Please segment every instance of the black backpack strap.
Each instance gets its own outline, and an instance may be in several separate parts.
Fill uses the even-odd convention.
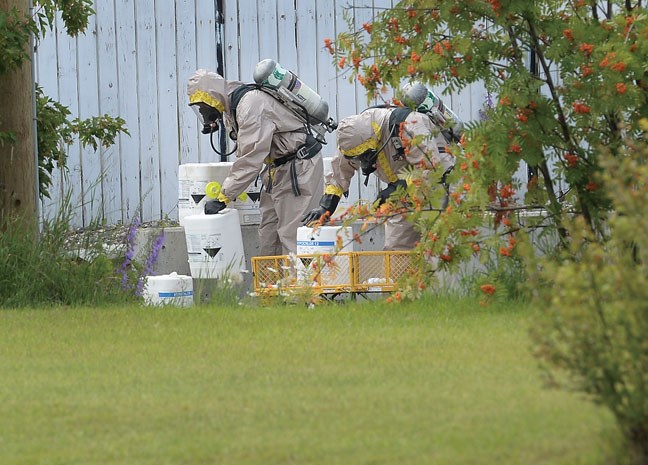
[[[399,136],[400,124],[403,123],[412,111],[411,109],[404,107],[398,107],[391,112],[389,119],[389,124],[390,134],[393,136]]]
[[[247,84],[240,86],[233,91],[230,96],[230,113],[235,124],[236,124],[236,109],[240,101],[246,93],[252,90],[258,89],[260,87],[255,84]]]
[[[399,107],[392,111],[389,118],[389,123],[390,137],[396,151],[393,157],[394,160],[402,159],[405,158],[405,149],[400,136],[400,126],[406,119],[412,111],[411,109],[404,107]]]

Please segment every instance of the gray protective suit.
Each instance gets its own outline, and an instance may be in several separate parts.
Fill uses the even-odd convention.
[[[424,114],[412,112],[406,117],[402,130],[404,136],[411,140],[421,135],[419,145],[412,145],[404,158],[394,159],[398,151],[390,140],[389,117],[394,108],[370,108],[357,115],[351,116],[342,120],[337,128],[338,151],[332,161],[332,168],[326,177],[326,192],[339,194],[348,190],[351,180],[360,166],[360,161],[354,158],[369,148],[380,151],[376,160],[374,173],[382,182],[389,183],[397,181],[404,168],[409,165],[417,165],[422,161],[428,167],[439,173],[439,178],[454,165],[455,158],[444,150],[447,144],[438,127],[433,124],[429,117]],[[385,241],[384,250],[411,250],[420,238],[419,234],[403,214],[389,218],[385,224]]]
[[[261,255],[279,255],[296,252],[296,241],[297,229],[301,224],[300,220],[304,213],[316,206],[323,190],[323,164],[321,153],[305,160],[294,156],[306,140],[307,131],[305,123],[292,112],[266,92],[256,89],[245,93],[236,107],[234,121],[231,105],[232,92],[244,84],[237,81],[228,81],[216,73],[199,69],[189,80],[188,91],[190,102],[203,101],[222,112],[227,125],[237,133],[237,146],[236,157],[229,174],[223,183],[219,200],[226,202],[233,200],[245,190],[261,171],[263,187],[260,199],[261,223],[259,229]],[[295,195],[295,181],[299,195]]]

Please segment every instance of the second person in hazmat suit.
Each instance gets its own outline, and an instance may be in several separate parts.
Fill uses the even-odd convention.
[[[205,213],[211,214],[218,213],[247,188],[261,172],[263,187],[260,199],[261,220],[259,228],[260,255],[281,255],[296,252],[296,235],[303,213],[316,206],[323,187],[323,163],[320,151],[321,146],[309,135],[305,122],[272,96],[262,90],[238,81],[229,81],[216,73],[201,69],[190,77],[187,88],[190,105],[196,105],[201,115],[213,119],[222,116],[230,130],[230,136],[236,139],[237,148],[236,157],[228,176],[224,181],[217,199],[208,201],[205,206]],[[211,122],[202,121],[207,125]]]
[[[320,206],[307,214],[303,219],[304,225],[323,220],[334,213],[342,194],[348,190],[352,179],[357,170],[361,169],[365,177],[373,173],[388,186],[380,192],[377,201],[378,205],[388,201],[390,195],[400,188],[406,189],[406,182],[403,178],[404,168],[410,165],[420,166],[421,163],[438,174],[439,180],[454,167],[454,157],[444,149],[447,143],[440,130],[427,115],[405,108],[392,107],[388,108],[370,108],[357,115],[350,116],[341,121],[337,130],[337,152],[331,163],[331,170],[326,176],[324,194],[320,201]],[[390,217],[385,224],[385,241],[384,250],[409,250],[413,248],[420,237],[413,224],[407,221],[406,215],[401,214]],[[405,151],[400,135],[416,142]]]

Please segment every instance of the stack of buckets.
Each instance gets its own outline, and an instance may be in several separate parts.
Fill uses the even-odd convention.
[[[179,181],[178,213],[180,225],[184,226],[184,218],[188,216],[203,213],[205,201],[217,198],[221,186],[231,169],[233,162],[219,162],[217,163],[192,163],[179,165],[178,181]],[[240,225],[260,224],[259,202],[261,189],[261,180],[255,180],[241,196],[230,203],[230,207],[237,209],[240,215]]]
[[[213,279],[225,277],[237,281],[241,279],[241,270],[245,268],[245,261],[241,228],[241,224],[256,224],[260,222],[259,202],[261,187],[260,181],[252,183],[243,195],[230,203],[229,207],[217,214],[211,215],[204,215],[204,206],[207,200],[217,198],[222,184],[228,175],[233,163],[228,161],[217,163],[194,163],[179,165],[179,222],[184,227],[190,271],[193,278],[202,279]]]

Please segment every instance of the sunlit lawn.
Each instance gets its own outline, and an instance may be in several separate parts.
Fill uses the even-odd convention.
[[[530,310],[519,304],[493,305],[484,309],[472,300],[445,299],[400,306],[372,303],[324,306],[311,311],[303,307],[158,309],[136,307],[119,309],[43,309],[0,312],[0,465],[56,464],[489,464],[603,464],[610,458],[615,429],[610,415],[574,394],[543,389],[540,373],[531,354],[526,330]]]

